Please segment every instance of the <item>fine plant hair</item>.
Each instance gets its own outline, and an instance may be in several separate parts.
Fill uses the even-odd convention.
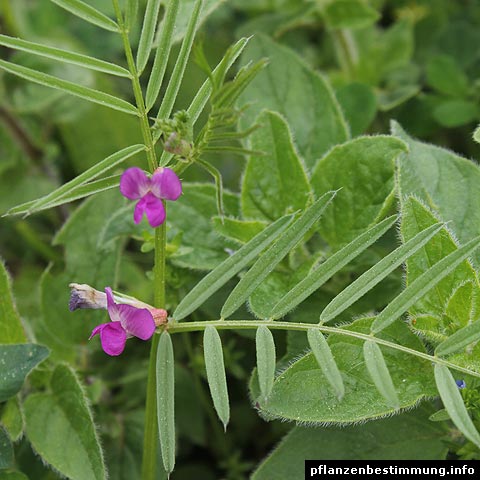
[[[153,250],[154,262],[149,280],[153,297],[152,309],[168,309],[168,319],[155,326],[144,388],[146,393],[142,480],[153,480],[162,468],[169,477],[175,467],[176,442],[174,396],[165,385],[174,385],[175,363],[158,364],[158,359],[176,355],[181,348],[171,340],[197,332],[204,333],[205,378],[216,413],[226,429],[231,415],[223,356],[227,348],[218,333],[223,330],[299,332],[310,342],[280,358],[281,344],[272,337],[271,349],[257,356],[257,367],[250,379],[249,400],[264,421],[279,420],[310,428],[356,425],[409,412],[425,401],[440,396],[455,427],[480,449],[480,436],[462,399],[458,395],[454,377],[478,383],[480,372],[459,339],[455,355],[439,355],[446,333],[429,332],[430,338],[408,324],[416,317],[410,310],[445,278],[454,278],[442,310],[460,287],[471,282],[474,300],[479,286],[473,255],[480,249],[480,236],[461,241],[451,225],[418,194],[402,195],[399,162],[410,151],[405,141],[394,135],[367,135],[351,139],[350,129],[331,85],[322,74],[312,73],[312,82],[319,82],[331,98],[331,111],[346,139],[340,143],[332,143],[314,163],[309,164],[285,113],[262,108],[255,120],[245,128],[245,118],[250,112],[245,93],[269,66],[266,59],[236,63],[256,39],[242,38],[229,48],[214,69],[200,52],[195,56],[206,78],[198,93],[185,110],[176,111],[197,30],[207,14],[203,0],[193,1],[187,24],[180,33],[180,49],[169,78],[164,77],[173,46],[179,0],[170,0],[164,10],[157,1],[148,0],[137,52],[132,48],[130,32],[137,1],[113,2],[116,20],[77,0],[51,0],[57,5],[80,19],[118,35],[123,44],[127,68],[79,54],[1,35],[0,44],[132,81],[129,100],[1,59],[0,66],[5,72],[136,118],[142,142],[122,148],[46,195],[11,208],[6,214],[26,216],[81,200],[103,199],[104,191],[113,196],[122,181],[118,168],[133,162],[150,175],[170,169],[183,180],[186,170],[203,170],[210,175],[208,203],[216,207],[206,220],[213,242],[224,243],[209,264],[182,264],[186,279],[175,289],[175,257],[199,254],[194,245],[182,244],[184,231],[174,238],[179,209],[191,201],[187,191],[199,192],[207,184],[200,182],[183,182],[184,196],[168,204],[166,221],[145,233],[132,222],[133,206],[120,201],[96,233],[95,247],[107,257],[114,254],[106,248],[114,244],[123,252],[129,239],[141,240],[144,250]],[[340,148],[353,147],[365,141],[377,158],[388,157],[392,164],[392,190],[380,204],[372,204],[371,218],[361,227],[351,224],[352,237],[327,247],[324,232],[339,219],[335,209],[352,193],[325,175],[325,184],[313,188],[310,181],[317,170],[328,167]],[[94,432],[93,437],[82,441],[98,478],[108,478],[106,462],[88,395],[80,377],[69,364],[70,382],[79,386],[81,401]],[[401,291],[379,311],[373,301],[366,310],[352,310],[394,271],[401,270]],[[241,178],[241,196],[223,186],[223,178],[215,159],[217,154],[238,156],[247,160]],[[435,242],[445,232],[456,248],[413,278],[406,264],[435,246]],[[244,243],[215,230],[213,218],[258,221],[264,228]],[[299,365],[310,392],[317,388],[325,402],[307,397],[310,409],[295,402],[294,370]],[[50,391],[61,387],[49,383],[53,371],[67,364],[52,357],[44,365],[46,373],[37,394],[43,400],[60,403]],[[46,465],[66,478],[76,474],[34,439],[31,447]],[[403,204],[414,199],[436,222],[423,229],[404,213]],[[271,200],[264,212],[243,214],[248,196],[256,196],[263,187]],[[346,287],[354,283],[359,297],[354,303],[328,309]],[[371,395],[372,411],[353,412],[349,400],[360,398],[364,390]],[[225,301],[213,319],[201,308],[218,294]],[[370,251],[366,270],[357,277],[346,269]],[[270,192],[265,185],[265,162],[283,191]],[[421,371],[403,380],[413,393],[398,384],[405,372],[405,358]],[[57,241],[84,213],[80,205],[57,235]],[[295,278],[294,251],[309,268],[302,278]],[[475,301],[471,300],[470,318],[451,335],[479,321]],[[260,310],[251,306],[252,295],[259,292],[272,293],[273,300],[260,298]],[[390,231],[397,243],[386,252],[377,246]],[[366,375],[353,386],[349,383],[349,371],[359,368]],[[404,221],[417,229],[411,239],[405,239],[401,229]],[[304,193],[287,186],[290,177],[306,184]],[[249,271],[263,279],[252,291],[247,283]],[[466,263],[472,278],[455,279],[455,273]],[[322,288],[328,300],[321,308],[312,303]],[[346,420],[329,420],[325,412],[330,407]],[[380,283],[368,276],[371,269],[380,264]],[[266,138],[272,142],[274,152],[257,148]],[[392,383],[398,405],[385,392]],[[77,353],[85,355],[91,344],[77,346]],[[49,348],[65,347],[57,338]],[[84,278],[68,278],[68,282],[84,283]],[[275,153],[279,165],[267,164]],[[334,266],[328,262],[335,254],[339,260]],[[365,345],[378,355],[369,357]],[[408,241],[412,242],[407,252],[401,249]],[[317,353],[334,363],[318,360]],[[201,236],[192,224],[193,237]],[[480,339],[477,328],[472,344]],[[172,400],[157,406],[158,399]],[[81,432],[73,419],[73,431]],[[254,179],[248,186],[247,172]],[[275,211],[284,202],[284,212]],[[158,457],[158,440],[163,454]],[[74,316],[64,322],[78,322]],[[305,60],[299,63],[310,71]],[[379,264],[388,257],[391,263]],[[91,285],[102,290],[106,285]]]

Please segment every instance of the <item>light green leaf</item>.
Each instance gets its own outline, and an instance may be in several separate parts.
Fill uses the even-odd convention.
[[[267,222],[254,220],[242,220],[234,218],[222,217],[213,217],[213,222],[215,230],[221,235],[226,238],[242,244],[244,244],[248,242],[265,228],[268,224]]]
[[[448,413],[455,426],[471,441],[480,448],[480,435],[469,415],[464,403],[458,387],[451,373],[448,368],[442,365],[435,364],[435,378],[439,394]]]
[[[221,340],[219,335],[215,327],[208,325],[204,332],[204,353],[208,384],[214,405],[216,411],[226,430],[230,415],[229,401]]]
[[[345,388],[342,377],[329,346],[323,334],[317,329],[311,327],[307,333],[309,344],[313,354],[325,377],[334,391],[339,401],[341,401],[345,393]]]
[[[480,126],[477,126],[473,133],[473,140],[477,142],[478,143],[480,143]]]
[[[347,287],[330,302],[321,314],[320,319],[322,323],[327,322],[341,313],[398,267],[409,257],[422,247],[441,229],[443,225],[436,224],[427,228],[389,254],[363,274]]]
[[[147,63],[149,58],[158,21],[158,17],[160,6],[160,0],[148,0],[145,13],[137,54],[136,63],[139,74],[142,73]]]
[[[268,419],[276,418],[300,422],[311,422],[324,425],[328,423],[343,424],[361,422],[390,415],[396,411],[387,405],[375,387],[362,359],[364,341],[343,335],[331,334],[328,338],[328,343],[342,376],[345,389],[345,395],[340,403],[312,352],[296,358],[281,375],[277,376],[267,404],[261,406],[260,413]],[[385,349],[384,354],[385,360],[397,390],[401,408],[411,408],[421,400],[435,395],[436,391],[431,370],[431,363],[397,350]],[[424,353],[425,349],[420,339],[410,331],[404,323],[398,322],[379,334],[384,339]],[[362,318],[343,328],[369,334],[372,319]],[[259,390],[256,375],[250,385],[252,398],[258,398]]]
[[[49,356],[49,350],[45,347],[41,345],[31,344],[12,344],[10,345],[0,345],[0,364],[2,367],[0,371],[0,402],[4,402],[19,392],[27,375],[41,362]]]
[[[457,331],[436,347],[435,354],[439,356],[444,356],[455,352],[479,340],[480,340],[480,320]]]
[[[448,275],[414,304],[409,309],[409,313],[412,317],[411,327],[426,337],[435,344],[444,340],[456,330],[474,320],[473,312],[477,310],[480,305],[480,289],[475,271],[469,261],[465,260],[453,272]],[[457,244],[450,230],[451,223],[438,233],[421,249],[407,259],[406,281],[408,286],[439,261],[458,249]],[[400,204],[402,214],[401,231],[404,243],[409,240],[422,230],[438,222],[438,216],[434,215],[423,203],[414,197],[403,198]]]
[[[371,225],[383,217],[394,201],[394,159],[407,150],[405,143],[389,136],[380,135],[369,137],[360,137],[343,144],[336,146],[317,162],[313,171],[310,183],[317,197],[330,190],[342,189],[338,192],[335,202],[323,218],[320,227],[320,233],[335,251],[356,238]]]
[[[92,57],[32,42],[0,34],[0,45],[10,48],[23,51],[55,60],[110,74],[123,77],[130,77],[130,72],[126,69],[117,65]]]
[[[40,209],[45,208],[45,205],[53,203],[72,193],[73,188],[81,186],[87,182],[95,179],[100,175],[117,166],[129,158],[145,149],[145,145],[133,145],[113,154],[95,165],[49,194],[36,201],[29,210],[28,213],[32,213]]]
[[[101,449],[86,395],[83,388],[72,369],[66,365],[60,364],[54,370],[51,380],[51,393],[38,393],[30,395],[24,404],[27,434],[34,450],[41,456],[42,460],[51,465],[62,474],[69,478],[77,480],[106,480],[106,473]]]
[[[322,428],[312,427],[294,427],[266,459],[259,465],[251,478],[255,480],[289,480],[303,478],[305,470],[304,459],[312,459],[354,461],[371,460],[445,460],[448,450],[444,440],[445,430],[441,425],[430,422],[428,418],[431,408],[422,407],[393,417],[350,426]]]
[[[95,103],[120,111],[133,115],[139,115],[136,107],[124,100],[103,92],[96,90],[65,80],[25,67],[6,61],[0,60],[0,67],[10,73],[35,83],[59,90]]]
[[[462,126],[468,124],[477,118],[478,118],[479,111],[478,107],[469,100],[453,99],[444,101],[434,108],[432,115],[439,124],[448,128],[453,128]]]
[[[392,134],[406,142],[409,148],[409,153],[399,157],[398,182],[401,198],[413,195],[422,200],[440,216],[441,220],[447,222],[461,244],[465,243],[477,235],[480,230],[480,196],[477,191],[480,183],[480,167],[473,162],[459,156],[448,150],[432,145],[420,142],[412,138],[396,123],[392,122]],[[476,267],[480,266],[480,251],[473,256],[476,261]],[[457,187],[462,184],[462,188]]]
[[[258,234],[249,242],[228,258],[200,281],[182,300],[172,315],[175,320],[181,320],[191,313],[233,277],[249,264],[254,259],[283,232],[291,223],[293,217],[290,215],[281,218]]]
[[[202,85],[195,96],[187,110],[192,127],[195,124],[206,105],[212,93],[213,89],[211,80],[207,79]],[[249,40],[248,38],[242,38],[231,46],[226,54],[212,72],[212,76],[219,72],[220,69],[224,69],[226,64],[226,71],[228,71],[243,51]],[[173,154],[164,151],[161,158],[160,165],[166,165]],[[154,140],[157,141],[160,137],[161,133],[159,130],[154,133]]]
[[[157,119],[165,119],[169,117],[171,113],[180,88],[185,70],[190,54],[197,28],[200,14],[204,0],[196,0],[195,4],[191,13],[186,33],[176,60],[175,66],[172,73],[165,93],[157,115]]]
[[[296,53],[274,42],[266,36],[259,35],[251,40],[242,58],[243,64],[256,61],[264,56],[270,59],[270,64],[248,87],[240,98],[240,104],[253,103],[244,113],[241,121],[244,126],[251,126],[259,112],[265,108],[276,111],[285,117],[291,129],[299,151],[309,168],[313,167],[317,159],[334,145],[346,141],[349,136],[348,128],[338,103],[330,86],[324,78],[310,69]]]
[[[52,2],[88,22],[110,31],[117,32],[119,29],[117,23],[90,5],[80,0],[51,0]]]
[[[119,186],[121,175],[113,175],[102,179],[89,182],[75,187],[61,196],[52,201],[45,204],[41,207],[35,209],[35,212],[51,208],[68,203],[114,188],[118,188]],[[29,212],[33,213],[32,208],[38,200],[33,200],[10,209],[5,215],[9,215],[24,214]]]
[[[372,88],[365,84],[356,82],[352,82],[340,88],[335,92],[339,103],[350,127],[352,137],[364,134],[375,118],[377,111],[377,99]]]
[[[395,215],[385,219],[381,222],[368,229],[343,248],[330,257],[311,272],[288,292],[273,308],[270,313],[269,318],[279,318],[285,315],[307,298],[327,281],[336,273],[382,236],[399,218]]]
[[[19,440],[23,433],[24,426],[24,422],[23,415],[20,403],[19,395],[12,397],[4,404],[3,409],[1,413],[0,422],[3,426],[7,432],[12,441],[15,442]]]
[[[349,29],[362,28],[370,25],[374,23],[380,18],[380,14],[373,8],[361,0],[336,0],[326,4],[322,12],[327,27],[331,29]]]
[[[14,456],[13,447],[10,439],[7,433],[1,425],[0,427],[0,470],[8,468],[12,466],[14,461]]]
[[[125,20],[125,29],[130,30],[135,23],[137,18],[139,6],[139,0],[126,0],[125,12],[124,16]]]
[[[173,41],[176,43],[180,42],[187,33],[189,19],[196,0],[181,0],[179,8],[179,13],[175,24]],[[204,0],[204,4],[200,16],[199,23],[203,23],[212,12],[216,10],[216,8],[224,2],[224,0]],[[164,28],[164,18],[160,26],[160,30]],[[168,4],[169,0],[162,0],[162,4]]]
[[[426,78],[429,85],[439,92],[448,95],[462,97],[468,93],[468,79],[464,72],[457,64],[453,57],[445,55],[437,55],[437,56],[430,57],[426,67]]]
[[[366,367],[377,389],[381,394],[389,406],[390,406],[398,410],[400,403],[398,396],[380,347],[373,341],[366,341],[364,344],[363,350]]]
[[[256,348],[257,372],[261,395],[261,403],[268,402],[268,398],[273,387],[275,375],[276,357],[275,345],[272,333],[270,331],[267,326],[261,325],[256,332]]]
[[[170,202],[166,208],[172,235],[182,232],[182,246],[189,249],[187,253],[172,258],[172,262],[181,267],[190,269],[211,270],[217,266],[229,256],[224,248],[233,246],[219,236],[212,227],[211,220],[218,213],[215,198],[215,187],[210,184],[191,184],[184,182],[183,187],[183,195],[175,202]],[[226,215],[238,216],[239,212],[239,202],[237,196],[224,189],[224,206]]]
[[[175,23],[179,8],[179,0],[170,0],[167,5],[161,29],[161,35],[159,44],[156,51],[154,62],[147,87],[146,96],[146,106],[148,112],[154,104],[158,96],[167,66],[171,48]]]
[[[405,312],[445,277],[450,273],[476,250],[480,245],[480,235],[448,255],[438,262],[414,281],[383,310],[377,317],[372,325],[372,332],[377,333],[389,325]]]
[[[282,260],[286,256],[290,250],[294,248],[320,217],[325,209],[334,198],[336,192],[329,192],[324,195],[306,210],[302,214],[290,227],[285,234],[262,255],[242,278],[235,288],[228,297],[222,309],[221,314],[222,318],[227,318],[239,308],[251,294],[255,289],[274,269]]]
[[[174,358],[172,341],[168,332],[164,331],[160,337],[157,353],[157,362],[156,366],[157,378],[157,404],[158,424],[163,464],[166,471],[169,475],[173,471],[175,463],[175,419],[174,396],[175,377],[174,370]]]
[[[243,216],[247,218],[255,218],[271,220],[292,211],[303,210],[311,198],[311,191],[304,165],[298,157],[288,125],[280,114],[269,111],[263,111],[257,118],[255,123],[262,126],[249,137],[250,147],[253,151],[263,152],[263,155],[251,155],[248,160],[242,183],[242,208]]]
[[[27,341],[26,335],[18,313],[15,306],[11,285],[10,277],[2,260],[0,258],[0,344],[12,344],[23,343]]]

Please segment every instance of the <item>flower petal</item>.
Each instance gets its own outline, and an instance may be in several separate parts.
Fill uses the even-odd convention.
[[[151,179],[151,191],[156,197],[174,201],[182,194],[182,185],[177,175],[172,169],[161,167],[156,170]]]
[[[134,221],[137,225],[141,222],[146,206],[146,202],[145,198],[141,198],[137,203],[135,207],[134,214]]]
[[[90,338],[99,333],[103,350],[110,356],[119,356],[124,350],[127,338],[127,333],[119,322],[109,322],[98,326],[93,330]]]
[[[145,205],[144,210],[150,225],[155,228],[162,224],[165,220],[166,215],[165,213],[165,209],[161,200],[152,193],[148,193],[142,200],[145,200]]]
[[[107,299],[107,309],[110,309],[116,305],[114,299],[113,295],[112,290],[110,287],[106,287],[105,290],[106,295]]]
[[[132,200],[138,199],[144,196],[150,189],[151,181],[143,171],[137,167],[127,168],[122,175],[120,182],[120,190],[123,196]]]
[[[141,309],[128,305],[122,304],[117,306],[121,324],[127,333],[143,340],[148,340],[153,334],[155,330],[155,323],[152,315],[148,309]]]

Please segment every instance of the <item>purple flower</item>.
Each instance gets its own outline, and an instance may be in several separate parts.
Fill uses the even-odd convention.
[[[133,306],[124,304],[116,304],[114,300],[111,288],[105,288],[107,303],[107,309],[111,321],[97,326],[92,332],[90,339],[99,333],[103,350],[109,355],[114,356],[118,356],[123,352],[127,338],[134,336],[143,340],[148,340],[153,334],[155,330],[155,322],[151,312],[145,308],[137,308]]]
[[[459,389],[463,389],[466,388],[466,382],[463,380],[456,380],[456,383]]]
[[[122,195],[131,200],[138,200],[134,213],[134,219],[135,223],[139,224],[145,212],[149,223],[153,227],[157,227],[165,221],[165,211],[162,200],[175,200],[182,194],[182,188],[180,180],[173,170],[163,167],[159,167],[150,179],[140,168],[133,167],[126,170],[121,177],[120,188]]]

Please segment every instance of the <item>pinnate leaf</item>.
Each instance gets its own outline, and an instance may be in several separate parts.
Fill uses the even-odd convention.
[[[210,325],[204,330],[204,353],[208,384],[214,405],[216,411],[226,430],[230,415],[230,410],[224,363],[222,345],[221,340],[216,328]]]

